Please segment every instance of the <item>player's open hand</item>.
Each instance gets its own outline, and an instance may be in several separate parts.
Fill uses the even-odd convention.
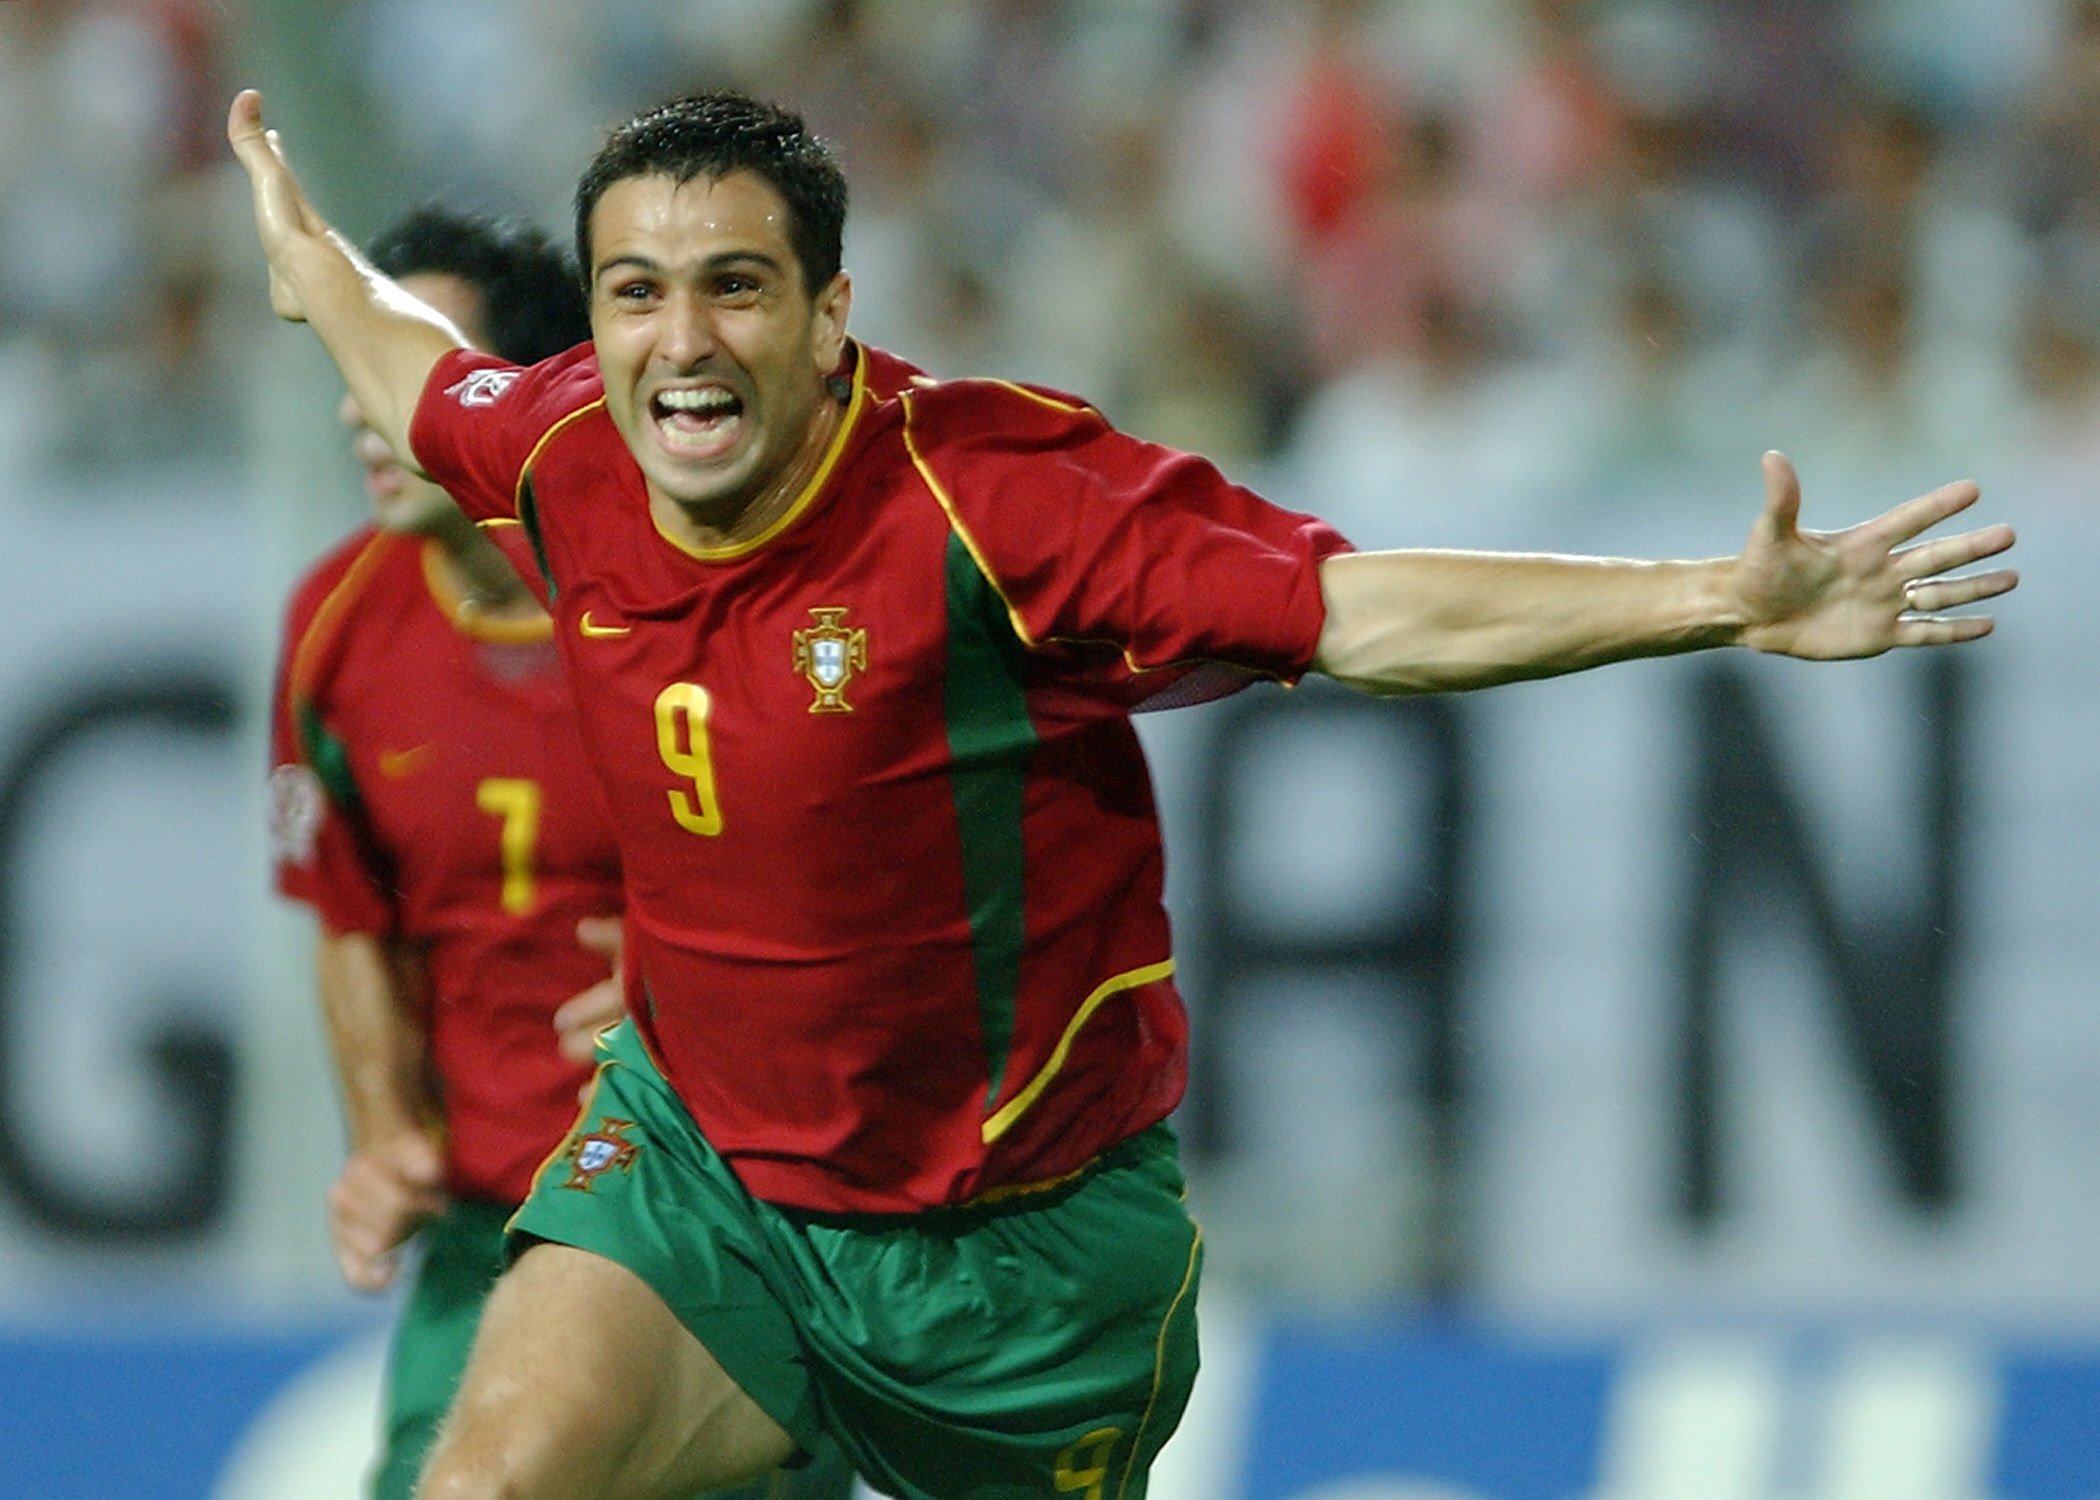
[[[610,975],[561,1004],[553,1017],[562,1056],[581,1065],[592,1062],[597,1035],[625,1015],[624,990],[620,979],[624,930],[621,918],[614,916],[585,917],[578,922],[577,935],[580,945],[607,958]]]
[[[397,1272],[399,1249],[423,1224],[445,1212],[447,1201],[443,1188],[445,1165],[442,1147],[433,1134],[411,1131],[354,1148],[327,1196],[327,1218],[331,1243],[346,1284],[359,1291],[377,1292],[390,1284]]]
[[[2005,551],[2015,543],[2012,529],[2002,524],[1918,543],[1912,540],[1974,503],[1980,492],[1972,481],[1953,482],[1847,530],[1824,533],[1799,528],[1800,484],[1791,463],[1779,453],[1765,454],[1766,504],[1737,563],[1733,587],[1743,623],[1742,643],[1757,649],[1808,658],[1833,659],[1874,656],[1894,647],[1946,644],[1980,637],[1993,629],[1988,615],[1947,615],[1946,611],[2005,593],[2017,585],[2017,574],[2008,568],[1956,578],[1953,571]]]
[[[263,126],[261,94],[251,88],[236,94],[229,111],[227,132],[234,154],[248,175],[258,235],[270,266],[270,297],[273,310],[287,320],[304,321],[305,313],[286,265],[290,246],[297,237],[325,234],[327,227],[305,195],[286,161],[278,133]]]

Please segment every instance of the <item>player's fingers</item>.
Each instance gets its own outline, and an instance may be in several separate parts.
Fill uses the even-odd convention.
[[[426,1136],[409,1135],[396,1142],[392,1152],[392,1165],[405,1184],[422,1189],[434,1189],[443,1182],[445,1169],[444,1155],[437,1143]]]
[[[1920,580],[1907,585],[1904,592],[1906,609],[1925,614],[1958,607],[2005,594],[2017,585],[2019,575],[2009,568],[1980,574]]]
[[[556,1011],[554,1021],[557,1030],[566,1031],[582,1029],[595,1030],[614,1023],[624,1014],[624,998],[620,987],[615,980],[607,979],[580,992],[563,1003]]]
[[[230,104],[227,125],[228,138],[238,152],[245,142],[262,134],[261,114],[262,99],[259,91],[245,87],[237,92]]]
[[[1790,460],[1783,453],[1768,450],[1762,457],[1761,464],[1765,486],[1765,509],[1760,521],[1776,536],[1783,536],[1795,530],[1798,524],[1801,496],[1798,476]]]
[[[1927,579],[2007,551],[2014,545],[2016,538],[2011,527],[2000,524],[1944,538],[1938,538],[1899,550],[1893,555],[1900,574],[1907,580]]]
[[[1974,504],[1980,495],[1980,489],[1973,481],[1963,480],[1950,483],[1898,505],[1859,528],[1882,545],[1891,548],[1920,534]],[[2010,545],[2009,530],[2005,545]],[[1987,532],[2003,528],[1986,528]]]
[[[1905,616],[1897,622],[1893,643],[1899,647],[1944,645],[1977,639],[1990,633],[1994,627],[1993,618],[1987,615],[1957,615],[1953,616]]]
[[[328,1216],[331,1247],[343,1279],[350,1287],[365,1291],[381,1291],[391,1280],[393,1272],[392,1246],[376,1233],[371,1225],[355,1215],[347,1206],[340,1208],[332,1196]]]
[[[377,1292],[385,1290],[394,1279],[399,1258],[391,1254],[369,1255],[338,1246],[336,1256],[340,1272],[346,1284],[356,1291]]]
[[[577,922],[576,933],[578,943],[585,948],[615,961],[620,957],[624,939],[624,923],[619,916],[596,915],[583,917]]]
[[[284,164],[280,146],[262,122],[262,98],[256,90],[244,89],[236,95],[229,109],[227,132],[229,143],[237,159],[252,179],[264,178],[283,168]]]
[[[625,1015],[624,996],[616,981],[608,980],[591,987],[568,1000],[557,1011],[554,1018],[558,1048],[563,1057],[575,1064],[588,1064],[593,1060],[596,1038],[604,1029],[620,1020]]]

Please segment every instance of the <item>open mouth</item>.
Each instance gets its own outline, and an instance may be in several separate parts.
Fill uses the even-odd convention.
[[[709,457],[727,449],[735,439],[744,410],[743,399],[723,387],[669,389],[657,392],[650,400],[651,419],[665,446],[674,451],[697,457]]]

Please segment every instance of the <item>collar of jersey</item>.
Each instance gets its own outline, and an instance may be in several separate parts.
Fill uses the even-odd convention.
[[[552,639],[552,620],[543,613],[533,618],[511,619],[478,615],[464,596],[451,586],[439,565],[442,544],[433,538],[426,538],[421,553],[423,576],[432,599],[456,630],[469,637],[486,643],[502,645],[525,644]]]
[[[851,393],[845,414],[816,472],[793,502],[760,533],[748,539],[713,547],[701,547],[688,544],[667,531],[652,513],[651,519],[660,537],[680,551],[699,560],[714,562],[737,559],[763,547],[795,522],[825,486],[856,425],[866,400],[866,361],[857,342],[850,345],[854,353]]]

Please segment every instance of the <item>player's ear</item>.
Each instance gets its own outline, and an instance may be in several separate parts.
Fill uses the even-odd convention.
[[[841,269],[813,300],[812,327],[812,343],[813,361],[820,375],[828,375],[837,365],[843,353],[851,294],[850,277]]]

